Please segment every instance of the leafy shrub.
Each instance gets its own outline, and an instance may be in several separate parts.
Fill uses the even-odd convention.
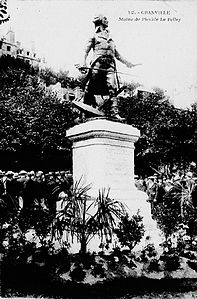
[[[57,267],[59,273],[69,272],[71,265],[71,257],[68,253],[68,250],[66,248],[62,248],[58,253],[54,253],[51,258],[52,260],[53,266],[54,264],[56,268]]]
[[[95,263],[95,253],[87,252],[87,253],[80,254],[82,253],[80,253],[73,256],[73,259],[79,263],[80,264],[82,264],[84,269],[90,269]]]
[[[164,260],[164,268],[166,271],[170,271],[169,272],[178,270],[180,266],[180,257],[178,255],[174,254],[170,255],[166,254]]]
[[[65,259],[61,265],[59,265],[58,270],[59,273],[64,273],[69,271],[71,266],[71,262],[69,258],[65,258]]]
[[[151,259],[155,258],[157,256],[157,252],[155,248],[154,244],[153,244],[149,243],[151,244],[146,245],[141,252],[141,256],[140,257],[142,262],[146,262]]]
[[[115,229],[115,232],[120,243],[122,247],[126,246],[127,247],[131,250],[140,242],[142,237],[143,237],[145,230],[144,231],[144,226],[142,221],[143,217],[139,215],[139,211],[136,215],[134,215],[130,218],[128,214],[127,215],[122,217],[117,229]]]
[[[102,264],[95,264],[94,267],[91,272],[93,276],[96,276],[94,277],[98,276],[102,278],[104,278],[106,276],[105,271],[105,269],[104,269]]]
[[[75,268],[71,271],[70,275],[73,281],[83,281],[86,275],[86,273],[83,269],[82,265],[80,264],[75,264]]]
[[[150,272],[154,271],[158,272],[161,271],[160,268],[159,260],[157,258],[153,258],[152,261],[151,259],[148,267],[148,271]]]
[[[113,251],[110,256],[112,257],[113,262],[117,263],[117,262],[121,264],[128,265],[129,263],[129,256],[131,255],[129,251],[125,250],[121,250],[119,247],[115,247]]]

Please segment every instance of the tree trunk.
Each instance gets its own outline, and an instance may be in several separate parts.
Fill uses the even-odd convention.
[[[80,250],[82,254],[85,254],[87,249],[86,238],[86,199],[85,197],[83,204],[83,214],[82,216],[83,226],[81,234],[81,250]]]
[[[87,250],[87,247],[85,234],[83,234],[81,238],[81,247],[80,252],[83,254],[85,254]]]

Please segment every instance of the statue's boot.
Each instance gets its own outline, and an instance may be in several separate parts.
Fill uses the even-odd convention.
[[[127,119],[121,117],[119,114],[118,101],[119,100],[115,97],[111,98],[112,103],[111,112],[111,116],[115,118],[121,122],[123,122]]]

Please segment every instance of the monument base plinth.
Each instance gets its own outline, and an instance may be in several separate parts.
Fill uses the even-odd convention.
[[[132,190],[135,189],[134,180],[134,144],[138,139],[140,135],[139,130],[129,125],[104,119],[98,119],[98,118],[75,126],[67,131],[67,136],[73,143],[72,151],[73,157],[73,176],[75,181],[83,180],[83,184],[91,184],[91,192],[94,196],[98,196],[98,191],[102,189],[110,189],[110,194],[116,195],[120,200],[125,198],[125,196],[132,194]]]
[[[140,136],[139,130],[130,125],[101,118],[102,119],[97,118],[75,126],[67,131],[67,136],[73,143],[72,151],[73,157],[73,175],[74,181],[80,181],[84,186],[90,184],[91,186],[89,193],[93,198],[98,197],[100,191],[104,189],[109,192],[109,197],[122,202],[128,207],[128,211],[130,215],[135,215],[139,209],[144,219],[145,229],[149,230],[156,225],[155,224],[151,217],[150,205],[147,201],[147,194],[136,189],[134,179],[134,144]]]

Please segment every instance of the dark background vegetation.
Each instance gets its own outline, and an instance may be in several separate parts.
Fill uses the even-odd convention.
[[[69,71],[61,72],[63,71],[55,72],[50,69],[39,70],[38,68],[34,68],[24,61],[8,56],[1,56],[0,61],[0,161],[1,168],[5,170],[36,169],[48,170],[71,169],[71,145],[69,141],[66,137],[66,130],[74,125],[74,120],[77,114],[72,110],[71,102],[67,101],[61,102],[55,94],[47,90],[47,86],[60,82],[63,88],[72,88],[83,85],[83,78],[74,79],[69,76]],[[125,98],[120,98],[120,105],[121,115],[126,118],[126,123],[136,127],[141,131],[141,136],[139,140],[136,144],[135,157],[135,169],[137,174],[146,175],[152,173],[152,167],[158,169],[162,167],[170,171],[174,167],[185,169],[191,161],[197,162],[197,104],[193,104],[189,109],[179,109],[174,107],[165,96],[162,90],[155,88],[155,94],[134,94],[133,91],[138,84],[132,83],[127,85],[131,95]]]

